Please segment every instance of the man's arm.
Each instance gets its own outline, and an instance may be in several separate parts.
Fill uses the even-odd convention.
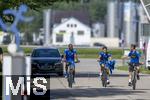
[[[75,59],[78,60],[78,57],[76,53],[75,55]]]
[[[123,56],[122,59],[129,59],[131,57],[127,56]]]
[[[0,54],[0,61],[2,64],[3,60],[3,54]]]
[[[123,55],[122,59],[129,59],[131,56],[131,50],[128,55]]]
[[[112,57],[111,56],[107,59],[112,60]]]
[[[0,49],[0,61],[2,64],[3,60],[3,51],[1,47]]]
[[[101,61],[101,54],[100,56],[99,54],[98,59],[97,61]]]
[[[76,49],[74,52],[74,57],[76,61],[78,61],[78,57]]]
[[[63,60],[66,61],[66,50],[64,50],[64,55]]]

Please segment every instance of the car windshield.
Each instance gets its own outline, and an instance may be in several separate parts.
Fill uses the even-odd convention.
[[[36,49],[38,50],[34,50],[32,56],[33,57],[60,57],[59,51],[56,49]]]

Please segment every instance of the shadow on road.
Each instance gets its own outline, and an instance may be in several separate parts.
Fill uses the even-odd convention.
[[[130,95],[138,93],[138,94],[145,93],[144,91],[134,90],[136,91],[130,90],[121,89],[115,88],[86,88],[84,89],[54,89],[50,90],[50,98],[53,99],[65,99],[72,98],[77,97],[75,98],[80,97],[84,97],[88,98],[93,97],[109,96],[122,95]]]
[[[76,75],[76,77],[80,78],[93,77],[98,77],[99,75],[96,71],[95,73],[93,72],[77,72]],[[112,74],[111,77],[128,77],[128,73],[124,74]],[[56,75],[58,74],[52,74],[54,75],[50,75],[50,77],[61,77]],[[139,76],[143,77],[144,75],[144,77],[149,75],[145,75],[143,74]],[[63,77],[63,76],[62,75],[62,77]]]

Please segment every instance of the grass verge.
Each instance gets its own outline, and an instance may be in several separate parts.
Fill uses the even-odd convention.
[[[96,58],[97,60],[98,57],[99,51],[100,53],[99,48],[74,48],[76,49],[78,54],[80,58]],[[115,59],[120,59],[122,57],[123,53],[124,52],[120,49],[109,49],[108,52],[113,55],[111,56]],[[36,47],[22,47],[22,48],[26,55],[31,54],[32,50]],[[61,54],[63,54],[65,49],[66,48],[59,47],[61,48],[58,48]],[[4,54],[8,55],[6,54],[8,54],[7,47],[2,47],[4,52]]]
[[[150,74],[150,70],[146,69],[143,67],[140,68],[140,73],[146,74]],[[128,71],[128,66],[118,66],[117,69],[119,70]]]

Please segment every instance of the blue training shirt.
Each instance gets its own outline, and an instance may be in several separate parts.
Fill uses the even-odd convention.
[[[107,62],[109,57],[111,57],[111,54],[107,53],[106,53],[102,51],[103,52],[99,52],[99,56],[101,57],[100,62],[102,63],[106,63]]]
[[[77,54],[76,50],[74,48],[73,50],[65,49],[64,53],[66,56],[66,60],[69,61],[74,61],[75,60],[74,55]]]
[[[130,63],[139,63],[140,57],[141,56],[139,52],[137,51],[130,51],[128,55],[130,58]]]

